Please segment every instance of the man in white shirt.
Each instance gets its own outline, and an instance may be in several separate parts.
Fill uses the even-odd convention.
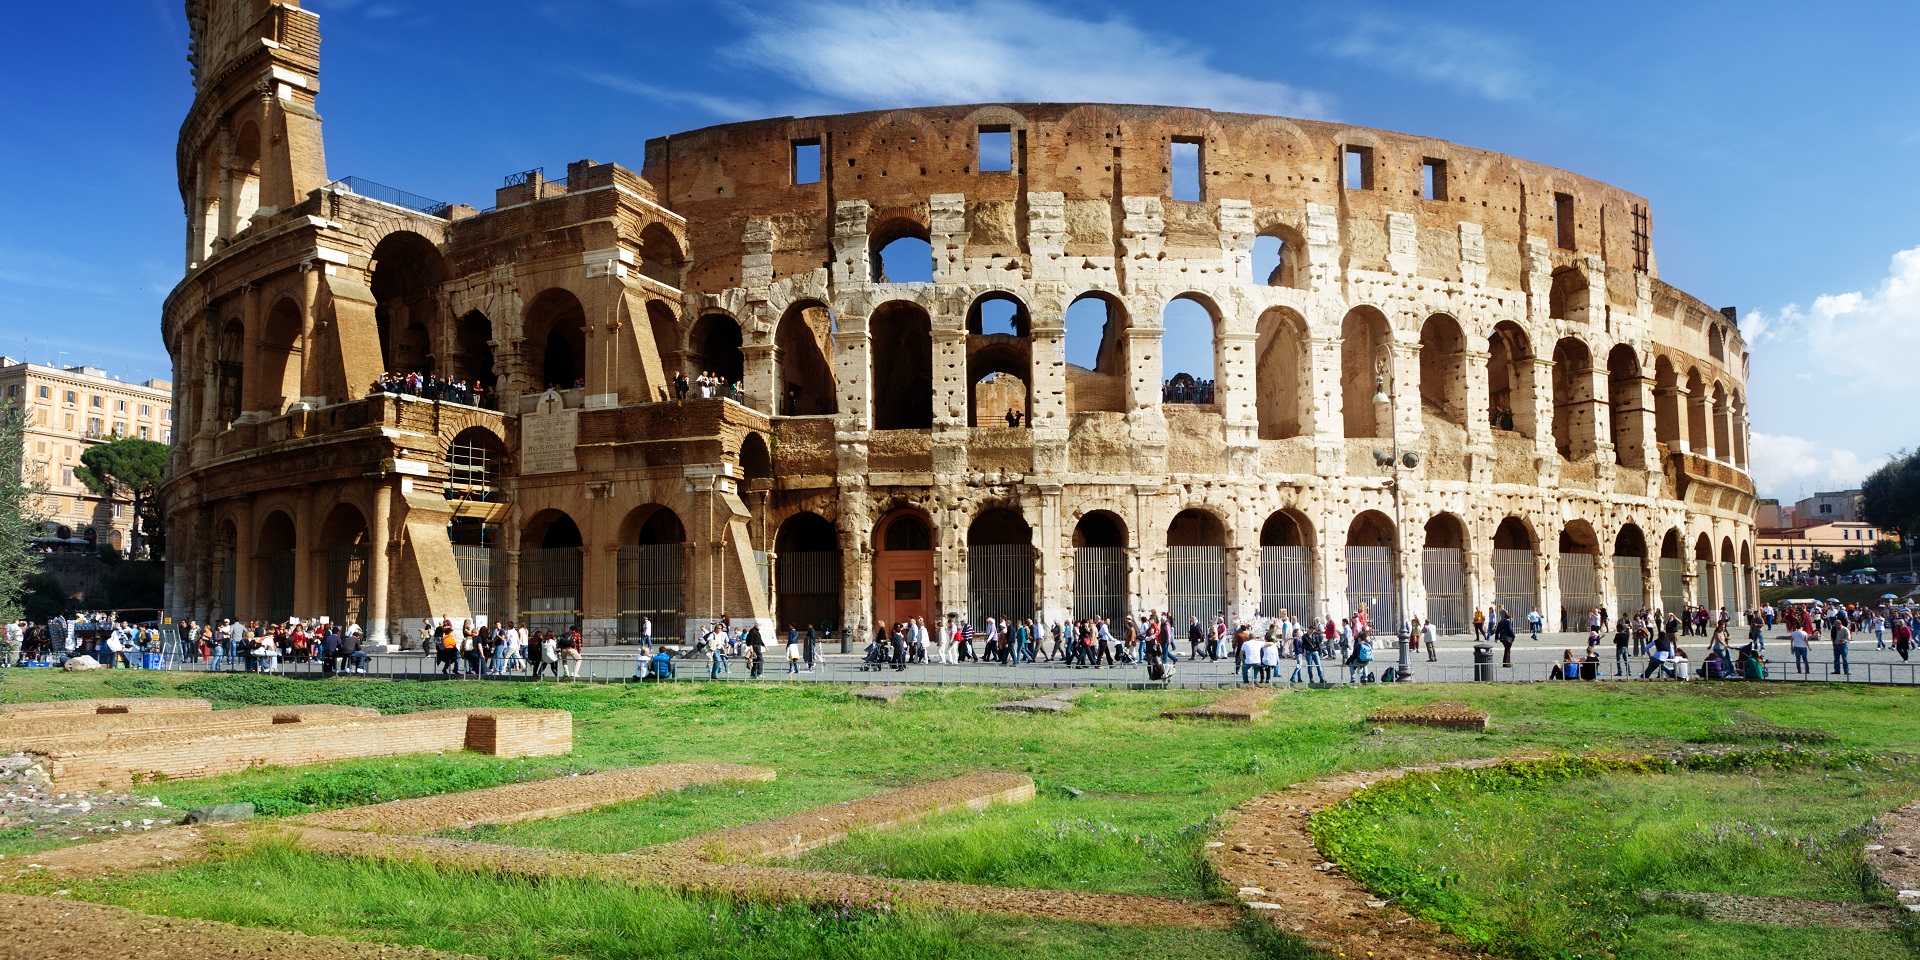
[[[1241,683],[1245,684],[1250,682],[1249,676],[1251,671],[1261,663],[1261,641],[1249,635],[1249,638],[1240,645],[1241,667]]]
[[[1430,619],[1421,626],[1421,640],[1426,649],[1428,662],[1437,662],[1437,640],[1438,634],[1437,627]]]

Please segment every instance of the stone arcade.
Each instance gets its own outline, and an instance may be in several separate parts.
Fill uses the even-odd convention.
[[[1112,616],[1156,607],[1185,616],[1393,608],[1399,574],[1412,611],[1460,627],[1473,604],[1572,612],[1700,602],[1737,609],[1752,596],[1753,489],[1747,468],[1746,346],[1734,320],[1659,280],[1646,200],[1578,175],[1438,140],[1328,123],[1165,107],[1057,103],[952,106],[730,124],[650,140],[641,171],[589,161],[509,177],[489,210],[434,202],[326,172],[317,110],[319,18],[291,2],[189,0],[197,95],[178,144],[188,270],[163,311],[179,415],[168,501],[172,608],[198,617],[361,619],[381,638],[428,615],[580,623],[591,641],[692,631],[708,617],[863,626],[908,615]],[[370,392],[384,371],[481,384],[478,404]],[[1165,369],[1162,344],[1178,337],[1212,338],[1212,371]],[[673,398],[680,371],[740,380],[740,399]],[[1422,459],[1401,475],[1401,531],[1377,450],[1397,441]],[[1164,321],[1174,300],[1195,303],[1212,321],[1189,334]],[[932,282],[890,282],[914,240]],[[1082,330],[1098,350],[1069,360],[1068,329]]]

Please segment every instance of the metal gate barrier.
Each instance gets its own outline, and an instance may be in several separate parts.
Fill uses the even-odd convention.
[[[1077,547],[1074,552],[1073,615],[1076,620],[1099,616],[1118,622],[1127,615],[1127,560],[1125,547]]]
[[[1347,546],[1346,550],[1347,570],[1347,604],[1350,612],[1357,611],[1360,604],[1364,602],[1374,629],[1393,632],[1401,619],[1399,612],[1393,551],[1391,547],[1369,546]]]
[[[1309,547],[1265,546],[1261,548],[1260,580],[1261,584],[1261,598],[1259,613],[1264,616],[1277,617],[1284,611],[1296,620],[1309,623],[1317,618],[1314,588],[1313,553]]]
[[[1030,544],[988,544],[970,547],[968,554],[968,617],[976,625],[984,622],[987,617],[1004,618],[1015,621],[1037,617],[1034,600],[1035,587],[1034,554]]]
[[[1442,633],[1461,633],[1468,630],[1469,616],[1464,550],[1457,548],[1424,548],[1422,562],[1422,578],[1427,596],[1425,617]]]
[[[1168,611],[1173,620],[1175,635],[1184,636],[1190,618],[1198,618],[1201,624],[1210,627],[1215,615],[1225,609],[1224,579],[1225,547],[1203,546],[1170,546],[1168,550]]]

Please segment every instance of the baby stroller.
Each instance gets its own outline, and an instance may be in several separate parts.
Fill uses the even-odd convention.
[[[1169,659],[1160,661],[1149,660],[1147,664],[1147,676],[1149,681],[1156,682],[1171,683],[1175,673],[1175,664]]]

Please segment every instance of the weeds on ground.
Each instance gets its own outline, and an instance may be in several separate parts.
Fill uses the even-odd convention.
[[[1686,937],[1672,925],[1722,926],[1682,917],[1647,926],[1650,909],[1637,895],[1645,889],[1689,890],[1872,903],[1886,901],[1860,855],[1874,816],[1920,793],[1920,769],[1856,754],[1772,749],[1639,761],[1567,758],[1469,771],[1417,774],[1373,788],[1313,818],[1313,829],[1319,846],[1362,883],[1481,947],[1523,959],[1630,956],[1649,947],[1649,936]],[[1792,956],[1764,950],[1751,956]],[[1806,939],[1796,932],[1779,943]]]

